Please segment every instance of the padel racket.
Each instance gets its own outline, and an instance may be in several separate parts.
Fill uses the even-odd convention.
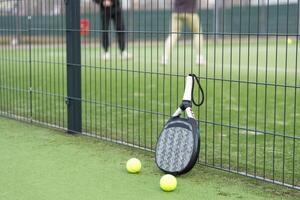
[[[177,175],[186,173],[192,169],[196,162],[199,154],[200,146],[200,133],[198,128],[198,124],[196,120],[192,111],[192,105],[193,103],[198,106],[202,105],[204,101],[204,95],[203,90],[201,87],[199,79],[194,74],[190,74],[190,75],[186,77],[186,85],[182,103],[176,111],[168,121],[161,132],[157,142],[156,147],[155,161],[159,169],[166,173]],[[202,99],[200,103],[196,103],[193,98],[193,93],[194,85],[195,79],[199,86],[201,93]],[[183,118],[179,116],[186,110],[187,118]]]

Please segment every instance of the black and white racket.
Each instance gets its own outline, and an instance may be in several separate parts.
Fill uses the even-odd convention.
[[[204,94],[198,78],[194,74],[190,74],[190,75],[186,77],[186,85],[182,103],[176,111],[168,121],[164,127],[157,141],[156,148],[155,161],[159,169],[169,174],[178,175],[186,173],[192,169],[196,162],[199,154],[200,146],[200,133],[198,128],[198,124],[196,120],[192,111],[192,106],[193,102],[196,106],[202,105],[204,101]],[[198,84],[201,92],[202,99],[200,103],[196,103],[193,98],[193,92],[195,79]],[[181,118],[180,116],[183,111],[186,111],[187,118]]]

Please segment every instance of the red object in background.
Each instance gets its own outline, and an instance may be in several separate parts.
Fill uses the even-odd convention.
[[[90,27],[90,23],[89,19],[81,19],[80,24],[80,32],[81,36],[88,36],[89,34]]]

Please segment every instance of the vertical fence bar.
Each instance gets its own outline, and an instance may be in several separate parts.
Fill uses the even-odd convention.
[[[68,133],[78,133],[82,131],[82,117],[81,94],[81,52],[80,29],[80,0],[65,0],[66,8],[66,31],[67,53],[67,96],[68,112],[67,110],[68,116]]]
[[[296,48],[295,67],[295,77],[294,84],[295,82],[294,93],[294,100],[295,104],[294,115],[293,134],[293,154],[292,159],[293,157],[292,166],[292,184],[293,186],[297,186],[296,179],[295,181],[295,176],[297,165],[295,161],[296,159],[296,155],[298,154],[296,151],[296,132],[297,116],[296,118],[297,112],[297,95],[298,89],[297,91],[298,75],[298,67],[297,67],[299,62],[298,61],[299,42],[300,26],[300,1],[298,0],[297,5],[298,17],[297,21],[299,22],[297,23],[298,29],[298,34],[296,38]]]
[[[32,124],[33,114],[33,88],[32,67],[32,29],[32,14],[31,5],[32,5],[29,0],[28,5],[29,9],[27,18],[28,28],[29,42],[29,77],[29,92],[30,110],[30,121]]]
[[[298,10],[297,8],[298,12],[298,35],[299,37],[300,33],[300,19],[299,21],[300,17],[300,5],[299,0],[298,1],[297,5],[298,3]],[[297,36],[297,40],[298,38]]]
[[[225,24],[223,19],[225,18],[225,14],[224,9],[225,11],[224,4],[224,0],[219,4],[221,4],[221,8],[220,9],[222,13],[221,18],[222,16],[222,22],[220,28],[221,26],[221,31],[219,30],[222,34],[221,39],[222,39],[221,46],[222,51],[221,52],[221,90],[221,115],[221,125],[220,129],[221,133],[220,135],[221,139],[220,150],[220,166],[223,167],[223,147],[224,143],[223,140],[223,136],[224,112],[224,52],[224,46],[225,36],[224,32]],[[199,117],[198,118],[199,120]]]
[[[268,78],[269,74],[268,73],[269,63],[268,58],[269,60],[269,42],[270,44],[269,37],[269,17],[270,13],[269,12],[270,4],[270,0],[268,0],[267,2],[267,6],[266,13],[267,11],[266,17],[267,15],[266,24],[266,58],[265,67],[266,65],[265,74],[265,83],[264,81],[265,92],[264,97],[265,95],[264,104],[264,129],[263,129],[265,134],[267,130],[267,119],[269,119],[267,114],[269,110],[267,109],[268,103],[268,88],[269,88],[267,84],[268,84]],[[266,162],[267,158],[266,154],[267,144],[267,136],[268,135],[264,134],[264,148],[263,153],[264,151],[263,166],[263,178],[266,178]]]

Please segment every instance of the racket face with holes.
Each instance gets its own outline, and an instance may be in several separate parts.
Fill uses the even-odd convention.
[[[183,174],[191,170],[195,164],[199,155],[200,139],[199,131],[196,120],[191,118],[186,119],[178,117],[172,117],[165,126],[160,135],[157,142],[156,149],[155,160],[158,167],[163,171],[170,174],[177,175]]]

